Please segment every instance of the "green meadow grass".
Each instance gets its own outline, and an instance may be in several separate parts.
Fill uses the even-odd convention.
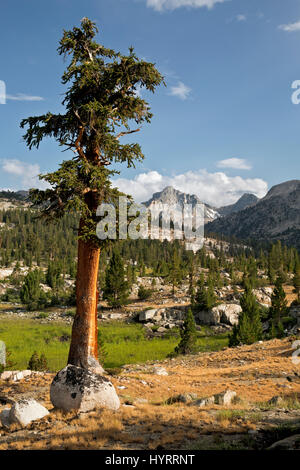
[[[0,319],[0,340],[5,342],[7,350],[11,352],[10,358],[14,364],[13,369],[26,369],[30,358],[35,350],[39,354],[44,353],[47,359],[49,370],[54,372],[64,367],[67,362],[71,327],[62,323],[42,323],[38,320],[20,319]],[[113,322],[99,325],[106,353],[104,367],[113,368],[132,363],[143,363],[147,361],[164,359],[173,351],[179,340],[179,332],[174,332],[163,338],[146,339],[142,325],[133,323],[129,324],[117,322]],[[197,342],[199,351],[216,351],[228,345],[228,335],[208,336],[199,336]]]

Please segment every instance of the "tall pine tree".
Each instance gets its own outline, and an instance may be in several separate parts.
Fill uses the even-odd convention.
[[[58,50],[59,54],[69,59],[69,64],[62,77],[62,83],[67,86],[62,103],[65,109],[64,114],[54,114],[50,112],[44,115],[26,118],[21,123],[21,127],[27,129],[24,138],[29,149],[38,148],[44,138],[52,137],[65,150],[74,152],[73,158],[63,161],[58,170],[40,177],[50,184],[50,190],[31,190],[31,199],[48,219],[58,219],[71,210],[80,213],[76,289],[76,314],[74,319],[68,363],[84,368],[102,371],[98,361],[97,334],[97,281],[100,250],[107,243],[96,236],[97,208],[103,202],[116,202],[120,193],[111,187],[111,178],[116,172],[109,169],[110,164],[123,163],[128,167],[133,167],[136,160],[143,160],[143,155],[140,146],[136,143],[120,143],[121,138],[139,131],[144,122],[150,123],[152,116],[148,103],[138,95],[137,90],[140,86],[152,92],[163,82],[163,78],[153,64],[139,59],[131,47],[127,56],[109,49],[94,41],[98,30],[91,20],[83,18],[80,26],[64,32]]]

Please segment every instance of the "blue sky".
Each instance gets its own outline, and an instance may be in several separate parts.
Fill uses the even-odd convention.
[[[146,158],[135,170],[121,169],[121,175],[115,182],[120,188],[130,192],[139,200],[145,200],[153,193],[170,184],[183,191],[197,194],[205,201],[215,205],[233,203],[244,191],[253,192],[261,197],[273,185],[291,179],[300,178],[300,106],[292,103],[292,83],[300,78],[300,0],[165,0],[52,0],[48,2],[37,0],[2,0],[0,17],[1,57],[0,80],[6,83],[7,100],[5,105],[0,104],[1,136],[0,163],[0,188],[22,189],[37,185],[37,173],[56,169],[60,161],[68,157],[53,141],[45,141],[37,151],[29,151],[22,140],[22,131],[18,126],[22,118],[50,111],[60,111],[63,88],[59,80],[66,65],[56,51],[63,29],[70,29],[86,16],[97,22],[100,32],[97,41],[124,53],[131,44],[139,56],[154,62],[166,79],[167,87],[161,87],[154,96],[142,92],[142,96],[150,102],[154,116],[152,123],[144,126],[142,132],[133,136],[142,146]]]

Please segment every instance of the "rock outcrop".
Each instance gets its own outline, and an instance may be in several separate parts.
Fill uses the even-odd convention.
[[[25,427],[33,421],[41,419],[49,414],[49,411],[43,406],[32,398],[20,400],[14,403],[10,409],[7,408],[3,410],[0,416],[1,425],[5,428],[9,428],[11,424],[15,423],[22,427]]]
[[[205,311],[197,312],[195,316],[200,324],[209,325],[217,325],[221,323],[232,326],[238,323],[238,319],[239,315],[242,310],[239,304],[227,304],[223,303],[214,307],[209,311]]]

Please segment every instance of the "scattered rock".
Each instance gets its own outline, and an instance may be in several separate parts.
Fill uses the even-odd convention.
[[[186,394],[181,394],[171,397],[167,400],[167,404],[180,403],[189,403],[195,401],[197,398],[197,394],[192,393],[188,393]]]
[[[148,400],[144,398],[137,398],[134,400],[134,404],[148,404]]]
[[[296,435],[290,436],[282,440],[276,442],[271,445],[268,449],[269,450],[300,450],[300,433]]]
[[[110,313],[109,315],[108,313],[108,318],[113,319],[111,320],[115,320],[122,319],[123,315],[122,313]]]
[[[153,373],[156,375],[164,376],[168,376],[168,373],[165,368],[161,367],[155,367]]]
[[[30,370],[23,370],[22,373],[24,378],[25,378],[32,375],[32,371]]]
[[[0,379],[3,380],[9,380],[11,377],[13,373],[12,371],[5,371],[1,374],[0,375]]]
[[[9,413],[10,415],[10,409],[7,408],[3,410],[0,415],[0,421],[3,427],[5,428],[9,428],[10,424]]]
[[[65,368],[58,372],[54,378],[50,388],[50,398],[53,405],[57,408],[65,411],[76,410],[83,412],[89,411],[99,407],[105,407],[116,411],[120,406],[120,401],[113,385],[107,378],[103,376],[82,368],[71,365],[67,365]]]
[[[172,329],[176,327],[177,326],[173,323],[167,323],[165,326],[165,328],[170,329]]]
[[[157,309],[151,309],[140,313],[139,316],[139,321],[143,322],[151,320],[154,318],[157,312]]]
[[[194,404],[199,407],[201,407],[201,408],[206,406],[215,404],[215,397],[213,396],[209,397],[205,397],[201,398],[198,400],[196,400]]]
[[[167,331],[168,330],[164,327],[159,327],[157,330],[158,333],[163,333]]]
[[[272,293],[273,293],[273,289],[270,287],[261,287],[263,288],[253,289],[253,293],[259,303],[264,304],[268,307],[270,306]]]
[[[43,375],[46,373],[41,371],[22,370],[24,371],[15,370],[13,371],[5,371],[1,374],[0,375],[0,380],[11,381],[15,382],[34,375]]]
[[[236,396],[237,395],[235,391],[228,390],[219,394],[214,395],[214,398],[215,404],[224,405],[231,405]]]
[[[34,400],[32,399],[24,399],[15,403],[10,410],[8,420],[9,418],[10,423],[17,423],[23,427],[27,426],[31,422],[40,419],[49,414],[49,411],[43,406]]]
[[[17,371],[17,372],[13,374],[11,378],[12,378],[13,381],[18,381],[23,379],[24,377],[23,372],[21,371]]]

